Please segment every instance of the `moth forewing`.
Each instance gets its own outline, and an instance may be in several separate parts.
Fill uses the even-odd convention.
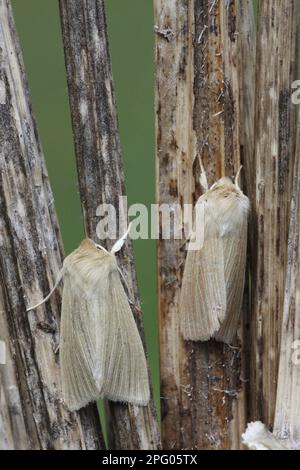
[[[124,290],[116,265],[112,271],[107,294],[107,301],[108,335],[106,345],[107,345],[105,359],[107,372],[105,376],[104,385],[104,392],[106,397],[115,401],[127,401],[134,404],[141,405],[145,405],[149,402],[150,394],[147,365],[143,345]]]
[[[180,298],[181,332],[186,340],[205,341],[213,337],[219,341],[230,342],[236,333],[241,307],[243,293],[245,270],[247,231],[247,222],[249,206],[248,198],[242,192],[229,178],[222,178],[200,197],[197,204],[205,201],[204,234],[204,242],[202,248],[196,251],[188,251],[184,271]]]
[[[225,272],[226,294],[227,302],[226,317],[219,330],[215,335],[215,339],[229,344],[231,343],[237,331],[242,305],[244,288],[247,242],[247,215],[243,220],[242,224],[235,227],[235,231],[224,238],[224,254]]]
[[[106,278],[105,274],[106,258],[104,251],[94,252],[94,243],[89,240],[84,240],[78,248],[65,259],[63,267],[64,285],[62,299],[60,354],[62,393],[63,399],[70,411],[76,410],[101,397],[103,378],[96,380],[95,373],[101,363],[101,355],[98,354],[99,330],[101,328],[100,336],[105,335],[105,325],[101,321],[101,312],[97,300],[101,295],[101,291]]]
[[[86,405],[90,402],[98,399],[100,394],[99,385],[94,378],[93,373],[96,366],[96,331],[91,308],[87,308],[88,300],[83,286],[80,288],[74,286],[73,277],[66,272],[64,280],[64,284],[62,305],[60,352],[61,380],[63,401],[71,411],[77,410]],[[88,331],[86,326],[93,328]]]
[[[136,325],[119,275],[118,268],[114,254],[103,250],[98,250],[93,242],[86,239],[64,262],[64,274],[65,286],[63,291],[62,314],[61,341],[62,394],[66,405],[72,410],[77,410],[89,402],[104,397],[117,401],[128,402],[133,404],[146,405],[150,397],[147,365],[141,339]]]
[[[226,306],[226,295],[224,273],[222,245],[217,237],[213,237],[205,240],[201,249],[197,251],[188,250],[181,291],[180,308],[181,319],[180,323],[181,329],[184,339],[197,341],[198,340],[205,341],[212,337],[214,333],[218,330],[225,316]]]

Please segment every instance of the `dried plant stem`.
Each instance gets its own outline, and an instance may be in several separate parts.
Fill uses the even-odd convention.
[[[280,364],[279,368],[275,415],[274,432],[280,439],[289,439],[294,448],[300,449],[300,424],[299,420],[300,412],[300,369],[299,365],[300,333],[300,293],[299,289],[300,283],[300,171],[300,127],[298,127],[297,138],[297,143],[290,217],[289,239],[288,246],[288,258],[282,326],[281,332],[280,355]]]
[[[290,205],[295,149],[295,108],[291,99],[292,89],[291,85],[296,76],[296,33],[299,5],[298,1],[289,0],[285,2],[276,2],[276,9],[273,2],[263,1],[259,3],[257,42],[255,132],[254,162],[255,166],[255,183],[251,185],[255,190],[252,200],[253,216],[251,221],[252,239],[250,258],[252,267],[251,296],[251,375],[249,384],[250,404],[250,420],[260,420],[268,426],[273,426],[275,408],[285,282],[287,263],[287,249]]]
[[[108,44],[103,0],[60,0],[60,9],[71,110],[81,198],[86,234],[97,241],[96,228],[99,218],[97,211],[98,206],[103,203],[111,204],[115,207],[120,223],[122,236],[127,215],[123,203],[119,212],[119,196],[125,195],[125,190],[117,123],[117,119]],[[109,412],[109,433],[110,447],[120,449],[157,449],[160,445],[160,438],[152,399],[148,406],[140,407],[110,402],[108,406]],[[134,300],[133,313],[143,340],[144,340],[143,325],[135,273],[131,242],[127,241],[119,256],[119,265],[130,289],[129,298]]]
[[[6,342],[7,350],[6,364],[0,366],[0,448],[17,449],[103,449],[103,441],[96,408],[92,406],[79,413],[69,413],[61,401],[61,393],[58,349],[59,339],[58,319],[60,307],[59,293],[52,297],[51,301],[36,311],[27,313],[25,308],[41,299],[53,284],[62,264],[62,249],[49,181],[31,110],[28,88],[18,40],[9,0],[0,0],[0,16],[1,20],[0,37],[1,62],[0,69],[0,138],[1,142],[0,161],[0,276],[1,281],[0,296],[0,338]]]
[[[171,205],[193,203],[200,195],[198,153],[202,159],[210,185],[223,175],[235,176],[240,166],[240,145],[245,142],[246,131],[240,117],[240,89],[244,87],[245,73],[239,69],[241,51],[254,35],[252,3],[248,1],[242,9],[239,1],[226,2],[204,1],[155,0],[156,50],[156,138],[157,170],[157,202]],[[179,448],[227,449],[240,447],[240,437],[245,425],[245,377],[241,357],[241,338],[231,348],[213,340],[206,342],[184,342],[179,332],[179,298],[183,267],[186,254],[182,240],[161,240],[158,244],[158,271],[160,330],[162,417],[163,446],[170,449]],[[248,69],[252,73],[254,51],[250,48]],[[173,32],[167,38],[157,32],[166,30]],[[245,124],[249,126],[254,115],[250,115]]]

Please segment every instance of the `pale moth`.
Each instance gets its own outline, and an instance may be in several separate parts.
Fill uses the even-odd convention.
[[[50,294],[39,304],[31,307],[28,311],[37,307],[48,299],[62,278],[63,284],[60,342],[59,346],[62,390],[62,399],[70,411],[77,410],[100,398],[107,398],[113,401],[127,402],[137,405],[147,405],[150,395],[147,365],[143,345],[122,284],[115,255],[121,248],[129,231],[130,226],[125,235],[115,243],[110,252],[90,239],[84,239],[76,250],[65,258],[60,276]]]
[[[249,200],[243,193],[238,184],[239,171],[233,183],[229,177],[223,177],[209,188],[204,170],[201,163],[202,171],[200,181],[205,193],[197,200],[196,209],[202,209],[202,226],[195,228],[203,232],[201,249],[187,251],[180,298],[180,329],[185,340],[206,341],[212,338],[230,344],[237,330],[243,295],[244,285],[247,239],[247,224],[249,208]],[[190,239],[190,245],[194,240]]]

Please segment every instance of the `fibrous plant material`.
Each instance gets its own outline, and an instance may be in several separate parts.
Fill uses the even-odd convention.
[[[26,306],[41,298],[44,291],[48,289],[59,271],[63,250],[47,171],[32,111],[28,86],[20,47],[9,0],[0,0],[0,50],[1,56],[0,67],[0,214],[0,339],[6,342],[6,363],[0,366],[0,448],[13,449],[99,449],[104,447],[96,405],[91,405],[77,413],[70,413],[62,403],[59,391],[60,377],[57,350],[59,332],[57,315],[60,305],[59,291],[44,308],[37,313],[26,313]]]
[[[292,101],[292,84],[297,76],[297,34],[300,3],[296,0],[281,2],[263,1],[259,1],[257,40],[254,149],[254,166],[252,170],[254,180],[247,184],[252,206],[251,217],[251,239],[249,255],[251,270],[250,301],[250,327],[249,334],[251,338],[249,345],[250,366],[249,389],[249,419],[254,420],[259,419],[272,429],[274,423],[282,325],[283,319],[286,274],[288,263],[287,249],[295,153],[296,117],[296,107]]]
[[[104,4],[104,0],[67,0],[59,0],[68,84],[80,191],[86,233],[91,239],[97,240],[98,208],[100,204],[111,204],[115,209],[122,228],[127,212],[124,204],[119,208],[119,197],[126,195],[117,120],[117,116],[108,43]],[[113,449],[157,449],[160,445],[160,437],[153,400],[151,398],[147,406],[139,407],[109,401],[107,406],[109,423],[108,428],[109,447]],[[140,303],[133,258],[132,244],[129,240],[117,259],[129,289],[132,301],[131,308],[144,345],[143,318]],[[107,246],[111,247],[112,241],[107,240]]]
[[[251,450],[290,450],[290,443],[286,440],[276,438],[261,421],[257,421],[249,423],[245,432],[242,436],[242,440],[243,444]]]
[[[291,442],[293,448],[300,449],[300,338],[300,124],[299,117],[298,122],[296,153],[291,204],[288,249],[288,256],[282,324],[280,350],[280,357],[278,375],[278,381],[274,425],[274,434],[281,439],[288,438]]]
[[[243,156],[251,154],[250,150],[240,153],[241,144],[248,147],[253,135],[248,132],[248,128],[252,130],[253,108],[246,105],[253,100],[252,88],[248,86],[249,93],[241,98],[240,91],[245,89],[246,71],[252,77],[254,71],[253,50],[254,39],[253,16],[253,6],[251,1],[155,0],[156,76],[156,145],[157,167],[157,202],[171,207],[193,205],[203,193],[199,184],[199,167],[197,154],[201,156],[210,186],[223,176],[234,177],[241,165]],[[170,240],[163,239],[158,241],[158,278],[160,333],[162,428],[164,448],[173,449],[191,448],[198,449],[239,449],[242,432],[245,428],[245,385],[247,380],[242,359],[243,329],[246,316],[243,311],[240,331],[230,346],[212,339],[204,342],[184,341],[180,330],[181,312],[179,307],[183,273],[187,254],[185,239],[179,240],[174,238]],[[240,102],[245,105],[246,111],[241,118]],[[238,61],[243,56],[243,67]]]

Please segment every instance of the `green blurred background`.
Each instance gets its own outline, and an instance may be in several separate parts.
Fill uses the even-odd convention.
[[[66,254],[73,250],[79,243],[83,236],[83,222],[81,214],[72,135],[58,6],[58,0],[12,0],[13,9],[20,40],[31,93],[33,108],[46,160],[63,238]],[[149,207],[155,200],[154,118],[153,14],[151,0],[105,0],[106,12],[116,94],[128,200],[129,205],[136,202],[145,204]],[[159,373],[158,352],[155,242],[150,240],[136,240],[134,244],[136,266],[144,316],[147,344],[156,402],[159,406]]]

